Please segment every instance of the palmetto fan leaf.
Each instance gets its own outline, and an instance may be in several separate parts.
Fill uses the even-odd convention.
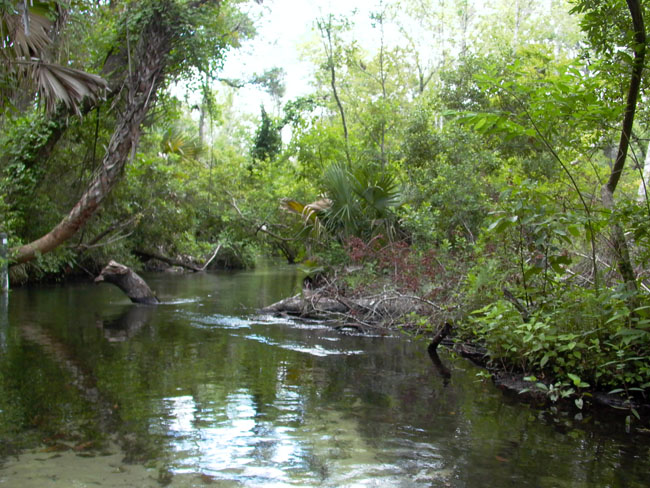
[[[45,102],[48,110],[52,110],[58,101],[62,102],[70,109],[78,112],[81,101],[86,97],[93,99],[100,99],[103,95],[107,85],[104,79],[97,75],[91,74],[83,71],[54,64],[46,63],[39,60],[32,60],[28,61],[16,61],[27,67],[31,72],[41,97]]]
[[[322,180],[325,198],[306,205],[294,200],[287,199],[283,200],[283,207],[302,216],[304,225],[308,227],[314,227],[319,233],[322,226],[331,234],[342,240],[352,236],[368,239],[377,234],[381,234],[388,239],[393,239],[396,231],[397,219],[392,211],[403,204],[403,189],[394,176],[384,172],[379,172],[367,169],[351,172],[345,164],[334,163],[325,170]]]
[[[377,217],[382,218],[392,209],[399,207],[403,202],[403,191],[401,186],[394,176],[385,172],[374,172],[366,169],[355,173],[352,182],[355,191],[361,198],[364,207],[373,209]]]
[[[297,214],[301,215],[304,225],[313,229],[317,235],[320,234],[322,224],[319,215],[321,215],[332,206],[332,201],[326,198],[323,198],[307,204],[303,204],[295,200],[289,199],[283,199],[282,204],[283,208]]]
[[[164,134],[161,143],[163,154],[175,154],[186,160],[197,159],[203,149],[199,140],[195,137],[188,134],[179,128],[174,127],[167,130]]]
[[[327,228],[331,231],[345,237],[353,235],[364,238],[369,238],[377,233],[382,233],[389,239],[393,238],[395,217],[392,211],[403,203],[403,191],[396,178],[388,173],[375,171],[371,169],[363,169],[352,172],[343,165],[339,164],[333,164],[325,171],[323,179],[326,194],[333,202],[330,208],[324,213],[323,219]]]
[[[35,87],[48,110],[53,110],[57,103],[61,102],[76,113],[80,113],[80,104],[86,96],[92,100],[101,99],[108,84],[100,77],[77,69],[46,62],[43,57],[51,44],[50,31],[53,22],[46,16],[52,13],[53,2],[30,2],[28,7],[27,2],[5,2],[0,4],[0,85],[0,105],[10,100],[15,93]]]
[[[348,235],[356,235],[358,232],[358,227],[360,223],[361,209],[359,199],[355,187],[355,181],[354,177],[343,164],[331,164],[325,171],[323,177],[323,181],[325,192],[332,202],[332,204],[327,210],[324,217],[326,227],[333,233],[342,232]]]
[[[47,5],[41,2],[34,2],[28,11],[24,9],[24,5],[21,1],[14,9],[0,8],[0,33],[2,37],[0,55],[6,59],[17,58],[29,59],[34,55],[42,53],[51,42],[49,35],[52,23],[47,17]]]

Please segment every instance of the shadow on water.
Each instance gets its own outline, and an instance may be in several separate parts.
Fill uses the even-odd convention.
[[[78,285],[13,290],[6,315],[0,315],[0,444],[3,455],[30,448],[18,457],[5,457],[0,482],[10,486],[161,486],[325,486],[468,487],[501,486],[533,487],[645,486],[650,463],[650,439],[642,431],[626,436],[622,424],[584,419],[567,413],[552,416],[522,404],[508,401],[490,384],[477,379],[477,369],[467,361],[450,358],[445,349],[434,355],[421,344],[398,337],[348,336],[319,324],[256,316],[256,309],[295,292],[302,278],[295,268],[285,267],[234,273],[207,273],[179,276],[153,275],[145,277],[164,303],[156,307],[132,305],[120,292],[109,287]],[[80,371],[103,399],[100,407],[87,398],[74,381]],[[101,426],[96,411],[109,407],[118,421],[114,427]],[[124,452],[107,442],[113,435],[124,440],[129,452]],[[102,455],[94,457],[97,437],[105,440]],[[124,466],[124,457],[141,464]]]

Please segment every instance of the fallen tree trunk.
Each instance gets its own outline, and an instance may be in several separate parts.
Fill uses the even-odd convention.
[[[332,298],[323,297],[313,300],[309,299],[306,295],[299,294],[292,297],[287,298],[266,307],[261,310],[264,313],[297,315],[309,318],[318,318],[327,313],[344,313],[350,310],[348,306]]]
[[[287,298],[263,308],[261,313],[295,315],[305,318],[323,319],[330,318],[340,318],[341,313],[363,325],[391,322],[412,312],[424,315],[430,315],[436,308],[433,304],[415,297],[386,293],[371,297],[353,298],[338,296],[327,296],[319,290],[312,291],[306,290],[301,294]]]
[[[106,282],[114,284],[120,288],[129,298],[133,303],[154,304],[160,303],[155,295],[143,279],[128,267],[114,261],[110,261],[108,265],[103,269],[98,277],[93,280],[97,283]]]
[[[135,254],[141,257],[149,259],[156,259],[172,266],[178,266],[192,271],[197,272],[203,271],[203,269],[190,263],[185,262],[181,260],[162,255],[162,254],[150,251],[136,250]]]
[[[135,254],[142,258],[151,259],[156,259],[172,266],[176,266],[188,269],[194,272],[200,272],[205,271],[210,264],[216,257],[222,246],[218,244],[211,256],[205,261],[204,265],[200,267],[191,263],[186,262],[182,260],[166,256],[153,251],[136,250]]]
[[[437,348],[444,338],[445,339],[450,333],[453,327],[449,323],[445,323],[438,331],[433,338],[432,341],[428,347],[429,353],[435,352]]]

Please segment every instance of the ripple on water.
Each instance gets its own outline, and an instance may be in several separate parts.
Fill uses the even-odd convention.
[[[172,299],[161,301],[160,305],[164,306],[167,305],[175,305],[193,303],[199,302],[202,299],[199,297],[192,297],[188,298],[180,298]]]
[[[364,354],[364,351],[360,350],[354,350],[334,349],[326,348],[318,344],[314,345],[308,345],[284,341],[281,343],[274,341],[268,337],[255,334],[251,334],[244,337],[247,339],[252,340],[265,344],[278,347],[282,349],[303,353],[318,357],[322,357],[338,355],[355,355]]]
[[[251,327],[251,321],[245,318],[215,314],[211,315],[193,314],[186,314],[189,319],[192,326],[198,328],[212,329],[216,327],[228,329],[247,329]]]

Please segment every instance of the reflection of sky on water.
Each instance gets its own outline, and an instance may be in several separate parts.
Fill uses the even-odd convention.
[[[282,386],[279,390],[275,402],[263,410],[275,409],[274,418],[266,419],[266,414],[259,411],[254,398],[247,390],[241,389],[225,397],[221,405],[212,404],[207,408],[195,397],[188,395],[167,398],[163,400],[169,422],[166,431],[175,454],[171,469],[176,474],[203,473],[216,479],[235,481],[251,487],[325,486],[330,487],[346,486],[361,487],[391,486],[402,487],[430,486],[430,482],[447,480],[452,473],[445,465],[438,447],[431,444],[403,439],[388,443],[382,449],[363,440],[359,435],[357,421],[344,415],[339,410],[323,409],[307,415],[304,411],[303,399],[296,388]]]
[[[200,472],[224,479],[242,479],[267,486],[284,486],[291,483],[290,474],[293,468],[303,472],[305,454],[300,439],[295,436],[295,428],[285,424],[299,420],[300,398],[297,392],[286,389],[279,391],[274,407],[283,413],[272,422],[263,420],[257,411],[253,396],[243,389],[226,396],[224,404],[213,409],[201,409],[194,398],[188,395],[163,399],[165,409],[171,419],[167,428],[177,460],[173,468],[175,473],[191,473]]]
[[[188,395],[186,389],[178,396],[165,397],[162,401],[162,418],[167,420],[160,433],[166,438],[172,451],[171,468],[175,474],[203,473],[218,480],[254,487],[317,486],[422,486],[424,476],[442,473],[440,457],[435,446],[418,446],[420,462],[413,464],[413,451],[402,459],[395,456],[404,447],[397,445],[379,447],[364,440],[360,433],[359,416],[354,413],[328,408],[307,409],[305,393],[300,386],[288,384],[289,363],[280,363],[277,369],[275,395],[270,403],[263,403],[247,385],[232,392],[222,383],[205,383]],[[316,358],[362,355],[367,353],[342,343],[341,336],[321,324],[301,324],[282,319],[243,318],[217,314],[204,315],[184,312],[192,327],[227,331],[230,337],[256,342],[277,350],[281,349]],[[351,395],[352,411],[361,403],[355,395]],[[421,454],[429,451],[436,453],[429,457]]]

